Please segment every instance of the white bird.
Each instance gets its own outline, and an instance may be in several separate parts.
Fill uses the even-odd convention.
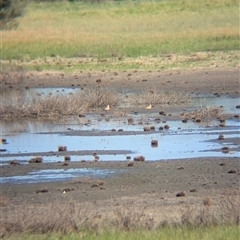
[[[150,110],[152,107],[151,103],[150,105],[145,108],[146,110]]]
[[[109,111],[110,110],[110,106],[108,104],[107,107],[106,106],[105,111]]]

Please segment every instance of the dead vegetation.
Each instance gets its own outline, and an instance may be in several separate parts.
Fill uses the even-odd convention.
[[[214,204],[210,197],[205,197],[203,200],[203,205],[197,212],[195,207],[188,206],[185,212],[182,213],[181,223],[186,224],[193,226],[206,226],[226,224],[229,225],[240,225],[240,207],[239,203],[240,201],[240,197],[238,193],[227,190],[222,194],[219,202]]]
[[[192,119],[198,122],[214,119],[221,118],[223,113],[222,109],[219,107],[211,106],[208,106],[204,107],[199,107],[201,108],[190,112],[184,112],[180,115],[185,119],[183,120],[187,121],[187,119]]]
[[[239,195],[235,192],[225,191],[217,202],[212,201],[209,197],[204,197],[202,206],[187,205],[185,209],[182,210],[180,223],[167,220],[158,223],[155,218],[151,215],[146,207],[138,206],[130,202],[123,205],[116,205],[117,207],[109,209],[106,213],[98,209],[93,209],[90,204],[83,204],[70,199],[66,202],[59,200],[45,204],[32,204],[22,203],[20,208],[19,204],[15,205],[9,201],[6,197],[0,196],[1,209],[0,230],[2,237],[25,232],[42,234],[54,231],[63,233],[78,232],[84,229],[88,229],[92,231],[99,231],[105,229],[111,228],[127,231],[132,231],[138,229],[152,229],[158,227],[165,227],[173,225],[179,226],[183,224],[195,227],[199,226],[226,225],[240,225],[240,214]],[[99,186],[105,183],[86,179],[75,180],[75,184],[84,183]],[[45,194],[49,191],[45,188],[36,191],[36,194]],[[62,189],[62,196],[73,189]],[[205,200],[209,203],[209,198],[212,204],[204,204]]]
[[[156,86],[152,86],[147,89],[142,91],[141,93],[130,96],[129,95],[130,101],[133,105],[144,105],[151,104],[152,108],[152,105],[165,104],[174,105],[172,104],[177,104],[179,105],[188,103],[190,100],[190,95],[175,91],[170,92],[165,92],[160,89]]]
[[[118,104],[120,99],[119,98],[118,94],[114,91],[107,90],[102,88],[88,88],[90,89],[85,89],[81,96],[82,101],[86,103],[87,106],[85,107],[89,108],[93,108],[106,107],[107,105],[114,106]]]
[[[154,226],[154,218],[149,215],[145,213],[145,208],[140,211],[136,208],[132,207],[127,207],[123,208],[123,207],[114,211],[114,216],[115,216],[112,222],[113,226],[118,229],[123,230],[130,231],[137,229],[152,229]]]
[[[117,94],[113,91],[109,91],[104,89],[86,89],[83,91],[78,91],[74,94],[69,95],[57,94],[48,94],[47,96],[43,96],[39,94],[27,94],[20,91],[16,91],[8,92],[8,94],[1,94],[0,99],[1,103],[0,110],[0,114],[2,119],[10,119],[33,118],[58,119],[61,117],[81,114],[89,109],[102,107],[107,104],[111,104],[111,106],[118,104],[119,98]]]

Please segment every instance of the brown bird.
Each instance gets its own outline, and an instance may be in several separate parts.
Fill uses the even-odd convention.
[[[107,107],[106,106],[105,111],[109,111],[110,110],[110,106],[108,104]]]
[[[152,107],[151,103],[150,105],[145,108],[146,110],[150,110]]]

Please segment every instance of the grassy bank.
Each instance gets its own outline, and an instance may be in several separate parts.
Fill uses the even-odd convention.
[[[31,3],[27,7],[25,16],[19,19],[19,25],[17,29],[9,31],[2,31],[2,51],[1,58],[7,60],[15,59],[25,61],[52,56],[54,59],[56,56],[69,58],[76,57],[86,57],[93,56],[99,59],[112,57],[123,58],[129,57],[134,58],[142,56],[153,57],[158,57],[164,54],[174,53],[179,54],[188,54],[193,52],[206,51],[226,51],[239,49],[239,20],[238,16],[239,4],[237,0],[196,1],[188,0],[180,1],[175,0],[171,1],[154,1],[148,2],[144,1],[132,2],[108,2],[100,4],[90,4],[78,2]]]
[[[3,239],[22,239],[26,240],[35,239],[71,239],[83,239],[88,240],[93,239],[104,240],[109,239],[114,240],[127,239],[131,240],[158,239],[166,240],[170,239],[189,240],[197,239],[212,240],[238,239],[240,231],[239,220],[239,199],[238,195],[225,192],[220,201],[213,206],[210,197],[204,198],[202,206],[190,206],[180,211],[180,215],[172,220],[166,216],[164,222],[153,215],[149,209],[129,204],[112,207],[106,211],[102,211],[101,208],[95,209],[88,203],[83,203],[70,198],[64,202],[64,198],[56,200],[43,204],[36,203],[32,204],[25,202],[15,205],[9,202],[9,199],[5,195],[0,196],[2,215],[0,229],[1,236],[6,237]],[[90,180],[86,178],[85,183]],[[178,206],[175,211],[179,211]]]
[[[55,239],[70,240],[76,240],[80,239],[91,240],[95,239],[102,240],[110,239],[113,240],[119,240],[123,239],[128,240],[150,240],[154,239],[169,240],[177,239],[182,240],[188,239],[191,240],[195,240],[199,239],[206,240],[234,239],[236,239],[239,237],[240,229],[238,226],[230,226],[195,228],[185,226],[180,228],[173,228],[171,227],[161,228],[157,230],[145,230],[129,232],[118,231],[114,231],[94,233],[88,231],[80,233],[68,234],[60,234],[54,233],[39,235],[38,234],[34,235],[31,234],[27,235],[18,235],[17,239],[33,240],[37,239],[42,240],[51,240]],[[9,240],[16,239],[16,236],[12,236]]]

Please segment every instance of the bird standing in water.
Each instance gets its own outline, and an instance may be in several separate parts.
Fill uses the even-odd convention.
[[[109,111],[110,110],[110,106],[108,104],[107,107],[106,106],[105,111]]]
[[[146,107],[146,110],[150,110],[152,107],[151,103],[150,105]]]

